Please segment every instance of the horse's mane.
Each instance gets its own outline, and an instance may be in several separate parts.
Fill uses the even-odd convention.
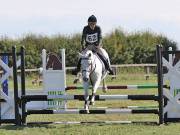
[[[92,51],[90,50],[84,50],[80,53],[83,54],[84,57],[88,57],[88,56],[91,52],[92,55],[96,54]],[[92,56],[91,55],[91,57],[92,57]]]

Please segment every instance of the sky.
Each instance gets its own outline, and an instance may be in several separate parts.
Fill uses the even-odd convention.
[[[13,38],[19,38],[29,33],[39,34],[52,36],[58,34],[71,35],[75,33],[81,33],[84,25],[87,25],[87,20],[90,15],[94,14],[97,18],[99,27],[101,26],[103,34],[104,35],[111,32],[117,28],[122,28],[124,31],[129,32],[144,31],[148,30],[154,32],[158,34],[162,34],[172,40],[180,43],[180,15],[179,17],[180,9],[180,0],[0,0],[0,36],[7,36]]]

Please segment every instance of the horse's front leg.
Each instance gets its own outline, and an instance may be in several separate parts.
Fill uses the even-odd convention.
[[[96,92],[100,84],[101,80],[101,78],[98,78],[94,83],[93,87],[92,88],[92,95],[90,103],[90,105],[95,105],[95,100]]]
[[[84,104],[84,108],[87,114],[88,112],[89,114],[89,94],[88,89],[89,85],[86,83],[82,84],[84,85],[84,102],[85,100]]]

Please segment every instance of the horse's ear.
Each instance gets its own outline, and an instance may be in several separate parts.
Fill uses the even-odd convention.
[[[79,52],[78,51],[79,57],[82,57],[84,55],[82,54]]]

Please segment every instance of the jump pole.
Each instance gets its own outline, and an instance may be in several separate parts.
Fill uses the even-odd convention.
[[[158,109],[103,109],[89,110],[89,113],[87,113],[87,111],[83,109],[63,109],[61,110],[28,110],[26,113],[26,115],[37,114],[145,114],[143,113],[150,114],[157,114],[159,113]]]
[[[147,89],[158,88],[158,85],[116,85],[112,86],[108,86],[104,87],[110,90],[111,90],[118,89],[116,90],[121,89],[136,90],[141,89]],[[75,90],[79,89],[80,90],[84,88],[81,86],[67,86],[66,89],[66,91],[71,90]],[[103,89],[103,86],[101,86],[97,89]],[[88,87],[91,89],[92,87],[93,86]],[[168,87],[164,85],[163,87]]]
[[[25,102],[36,101],[45,101],[66,100],[77,100],[84,101],[84,95],[25,95],[27,96],[22,96],[22,100]],[[158,101],[158,96],[152,95],[96,95],[95,98],[96,101],[101,100],[99,101],[108,100],[153,100]],[[88,97],[91,99],[91,96]]]
[[[164,100],[163,95],[163,76],[162,78],[163,74],[163,68],[162,64],[163,66],[162,57],[162,46],[158,45],[156,47],[156,54],[157,64],[158,80],[158,93],[159,99],[158,97],[159,101],[158,99],[159,107],[159,124],[163,124],[164,123],[164,119],[163,106],[164,102],[162,101]]]

